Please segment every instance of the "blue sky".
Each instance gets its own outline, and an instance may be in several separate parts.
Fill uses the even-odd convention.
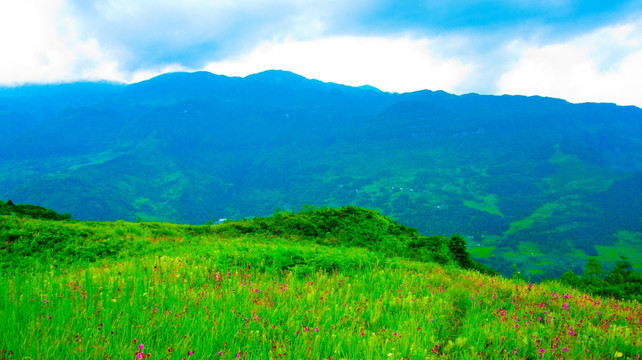
[[[426,89],[463,93],[541,95],[563,98],[573,102],[597,101],[642,106],[642,0],[623,1],[511,0],[427,0],[421,1],[383,0],[88,0],[3,0],[0,4],[0,44],[4,50],[0,62],[0,85],[94,80],[139,81],[164,72],[205,70],[232,76],[242,76],[268,69],[290,70],[306,77],[358,86],[368,84],[386,91],[403,92]]]

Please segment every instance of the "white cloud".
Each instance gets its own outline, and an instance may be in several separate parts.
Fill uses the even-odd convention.
[[[214,73],[236,76],[243,76],[269,69],[279,69],[288,70],[310,78],[356,86],[371,85],[386,91],[405,92],[426,89],[453,91],[471,72],[473,67],[455,59],[439,59],[432,54],[430,40],[425,39],[365,37],[334,37],[317,40],[303,41],[286,40],[282,42],[265,42],[249,53],[234,59],[210,63],[204,68]]]
[[[86,79],[106,79],[117,80],[121,78],[117,70],[117,62],[108,58],[95,39],[81,39],[76,31],[74,21],[65,15],[65,3],[61,0],[9,0],[0,3],[0,43],[4,54],[0,58],[0,84],[18,84],[30,82],[42,83]]]
[[[265,0],[231,1],[187,0],[183,1],[157,0],[88,2],[84,0],[0,0],[0,85],[102,79],[130,82],[140,81],[165,72],[203,69],[220,74],[243,76],[269,69],[284,69],[312,78],[357,86],[367,84],[388,91],[404,92],[426,89],[461,92],[502,93],[553,96],[575,102],[604,101],[642,106],[642,19],[600,28],[566,41],[545,44],[536,27],[526,36],[522,28],[513,34],[449,32],[436,36],[408,32],[383,35],[379,31],[377,36],[337,36],[346,33],[358,34],[349,21],[370,6],[369,0],[319,2],[311,0]],[[520,40],[506,40],[511,35]]]
[[[130,83],[134,83],[150,79],[151,78],[162,74],[174,72],[190,72],[195,70],[183,66],[179,64],[164,65],[166,66],[152,68],[143,70],[139,70],[132,73],[128,73],[124,78],[126,79],[125,82]]]
[[[637,22],[601,28],[563,43],[540,46],[525,46],[516,64],[498,80],[498,89],[500,93],[549,96],[562,98],[572,102],[612,102],[622,105],[634,105],[642,107],[642,68],[642,20]]]

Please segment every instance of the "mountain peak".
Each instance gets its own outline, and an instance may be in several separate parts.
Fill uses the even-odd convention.
[[[251,79],[253,78],[264,79],[290,79],[307,80],[311,80],[303,76],[286,70],[273,69],[271,70],[267,70],[257,73],[249,75],[245,78]]]
[[[250,75],[245,78],[246,80],[257,81],[266,84],[281,86],[284,86],[288,88],[297,87],[307,84],[314,83],[321,84],[322,82],[317,80],[313,80],[292,72],[283,70],[269,70]]]

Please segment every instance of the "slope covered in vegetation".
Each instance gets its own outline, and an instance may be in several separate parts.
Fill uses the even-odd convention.
[[[39,219],[58,220],[70,220],[71,216],[67,213],[62,215],[52,210],[38,206],[26,204],[15,205],[10,199],[6,202],[0,200],[0,215],[15,215],[21,217],[26,217]]]
[[[214,241],[228,243],[240,238],[259,243],[265,242],[298,248],[323,246],[324,251],[336,252],[335,260],[326,262],[316,259],[314,253],[305,257],[288,255],[281,258],[270,253],[249,255],[247,259],[237,258],[236,262],[261,260],[264,266],[282,270],[297,266],[330,271],[343,269],[339,254],[350,249],[365,249],[381,259],[399,257],[421,261],[433,261],[444,265],[451,263],[466,268],[473,268],[490,273],[494,271],[472,260],[461,237],[423,236],[414,229],[400,225],[375,211],[349,206],[340,209],[322,208],[307,208],[299,213],[289,212],[276,212],[271,216],[198,226],[148,222],[131,223],[122,221],[108,222],[60,221],[71,219],[66,215],[60,215],[50,210],[39,207],[24,205],[9,205],[0,201],[0,208],[17,209],[8,216],[2,217],[2,237],[3,243],[0,260],[3,267],[19,268],[55,262],[61,265],[143,255],[167,251],[188,245],[198,246]],[[30,212],[21,209],[35,209]]]
[[[352,207],[337,209],[307,209],[298,213],[277,212],[270,217],[197,226],[160,223],[98,222],[39,219],[18,214],[0,215],[0,289],[0,319],[0,359],[83,359],[88,358],[221,359],[433,359],[637,358],[642,352],[642,310],[638,302],[618,301],[585,294],[559,282],[537,284],[482,274],[466,252],[462,238],[426,237],[371,210]]]
[[[267,216],[276,208],[299,210],[303,204],[338,207],[348,205],[372,208],[426,234],[460,234],[468,240],[474,258],[508,276],[513,272],[513,264],[533,278],[557,277],[569,269],[579,272],[590,257],[597,257],[610,267],[624,254],[637,270],[642,270],[642,254],[638,250],[642,236],[642,197],[631,197],[642,189],[642,109],[608,104],[571,104],[561,100],[540,97],[460,95],[426,91],[397,94],[320,82],[282,71],[270,71],[242,78],[219,76],[205,72],[167,74],[136,84],[77,84],[0,88],[0,184],[0,198],[40,205],[87,220],[141,220],[201,224],[214,217],[236,219],[253,216]]]

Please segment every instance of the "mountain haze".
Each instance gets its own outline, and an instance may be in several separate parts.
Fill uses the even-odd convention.
[[[605,104],[571,104],[559,99],[515,96],[452,95],[437,90],[392,95],[370,87],[357,88],[312,80],[284,71],[269,71],[242,78],[225,77],[204,72],[167,74],[136,84],[88,83],[0,88],[0,199],[37,204],[86,220],[158,220],[197,224],[222,218],[236,219],[271,214],[275,209],[298,210],[305,204],[337,207],[351,204],[375,209],[427,234],[464,234],[476,259],[506,274],[515,269],[539,277],[585,266],[587,257],[596,256],[608,262],[626,254],[637,268],[642,268],[642,256],[636,254],[642,239],[642,109]]]

